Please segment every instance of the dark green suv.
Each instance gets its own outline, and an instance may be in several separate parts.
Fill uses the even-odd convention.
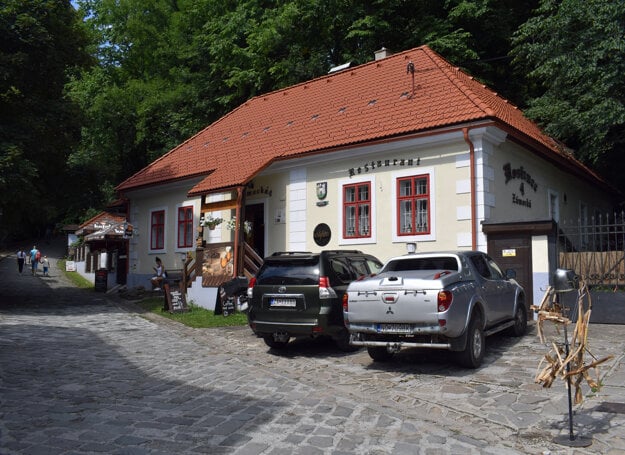
[[[346,351],[353,350],[349,343],[349,334],[344,326],[342,307],[342,298],[350,282],[377,273],[383,265],[377,258],[357,250],[331,250],[318,253],[304,252],[279,252],[265,258],[262,266],[255,277],[250,280],[248,291],[248,318],[250,326],[256,335],[263,338],[266,344],[273,348],[285,348],[291,338],[329,336],[335,340],[339,348]]]

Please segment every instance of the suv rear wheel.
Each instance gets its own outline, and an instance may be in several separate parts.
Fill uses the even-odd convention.
[[[271,348],[278,349],[285,349],[288,344],[289,340],[289,337],[285,340],[279,340],[279,341],[274,338],[273,334],[265,334],[267,335],[263,335],[263,339],[267,346]]]
[[[354,352],[359,349],[359,347],[350,345],[350,334],[347,329],[343,329],[336,335],[334,339],[335,343],[340,350],[344,352]]]

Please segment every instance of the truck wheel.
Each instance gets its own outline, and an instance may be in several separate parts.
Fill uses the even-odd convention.
[[[513,336],[518,337],[522,336],[526,333],[527,327],[527,313],[524,302],[518,302],[517,307],[514,318],[514,325],[509,329],[509,333]]]
[[[354,352],[359,349],[359,347],[350,345],[349,340],[350,342],[350,334],[347,329],[343,329],[338,333],[334,339],[336,345],[341,351],[346,352]]]
[[[384,362],[390,360],[394,354],[388,351],[387,347],[374,346],[376,347],[369,347],[367,348],[369,356],[375,361],[380,362]]]
[[[472,316],[467,331],[467,342],[464,351],[458,352],[458,361],[462,366],[473,369],[477,368],[481,365],[484,355],[485,343],[485,339],[483,331],[481,327],[481,320],[479,316]]]
[[[288,340],[284,341],[276,341],[273,336],[272,334],[265,334],[267,335],[263,335],[263,339],[267,346],[271,348],[278,349],[285,349],[289,341]]]

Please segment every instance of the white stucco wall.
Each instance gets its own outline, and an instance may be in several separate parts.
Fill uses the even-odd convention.
[[[360,249],[385,261],[392,256],[405,254],[407,242],[416,242],[418,251],[469,249],[472,245],[471,216],[475,209],[475,232],[478,250],[487,251],[487,238],[481,228],[482,223],[504,223],[551,220],[551,216],[577,218],[582,204],[589,213],[610,208],[607,196],[599,189],[512,142],[502,130],[490,126],[471,129],[467,133],[474,151],[475,175],[475,200],[472,206],[471,158],[470,147],[461,130],[435,135],[365,146],[293,160],[276,162],[255,177],[246,191],[246,205],[262,204],[264,217],[264,238],[265,256],[277,251],[319,251],[323,249]],[[181,249],[176,247],[177,207],[191,204],[194,209],[194,228],[199,224],[201,198],[189,199],[186,195],[197,181],[187,181],[130,193],[130,221],[135,227],[135,234],[130,243],[128,286],[143,285],[147,287],[156,255],[162,259],[167,269],[181,269],[186,251],[194,251],[195,247]],[[430,232],[422,235],[397,236],[397,178],[427,174],[430,184]],[[343,186],[369,181],[371,190],[371,236],[366,238],[346,239],[342,237]],[[532,241],[535,289],[540,289],[548,269],[547,239],[537,238]],[[159,251],[150,251],[150,212],[159,209],[165,210],[165,247]],[[201,281],[189,291],[188,298],[203,306],[213,308],[217,289],[201,288]],[[203,239],[208,243],[230,242],[233,234],[223,224],[213,231],[204,228]],[[316,245],[313,233],[319,223],[326,223],[332,232],[327,246]],[[327,183],[327,196],[319,199],[317,192],[318,183]],[[233,210],[224,210],[213,214],[227,220],[233,214]],[[207,195],[207,202],[222,201],[224,194]]]
[[[195,251],[195,242],[190,248],[177,248],[177,236],[178,206],[193,206],[194,224],[194,239],[196,236],[199,223],[201,199],[189,199],[186,194],[196,181],[188,181],[162,186],[157,189],[153,188],[134,191],[126,195],[130,198],[130,208],[129,221],[134,227],[133,236],[129,241],[129,273],[127,283],[129,287],[140,286],[151,287],[149,279],[152,275],[156,256],[161,259],[166,270],[182,269],[187,251]],[[164,248],[160,250],[150,250],[151,225],[151,213],[156,210],[163,210],[165,214],[165,229]]]
[[[496,202],[491,211],[491,221],[546,220],[554,218],[558,222],[565,220],[576,220],[580,215],[580,204],[586,205],[590,214],[599,209],[602,213],[611,210],[610,202],[605,192],[585,180],[566,173],[563,169],[524,150],[514,143],[506,142],[496,149],[490,158],[495,177],[494,182],[496,189]],[[510,178],[506,183],[506,172],[503,167],[508,165],[512,173],[516,172],[519,176]],[[554,196],[556,205],[552,207],[553,201],[550,196]]]
[[[268,197],[269,214],[285,208],[287,221],[277,229],[268,229],[267,253],[282,250],[317,251],[324,249],[359,249],[375,255],[383,260],[406,253],[406,242],[417,242],[419,251],[447,249],[467,249],[471,247],[471,214],[470,175],[468,147],[460,130],[452,133],[413,140],[363,147],[293,162],[280,162],[265,171],[253,181],[271,181],[274,191],[279,191],[280,183],[285,183],[285,201],[280,197]],[[414,175],[428,175],[430,183],[430,233],[424,235],[396,236],[396,178]],[[343,185],[369,181],[371,185],[371,237],[348,240],[342,237]],[[331,239],[324,248],[316,244],[313,235],[315,225],[326,223],[331,228]],[[327,183],[327,196],[321,201],[317,196],[317,183]],[[398,161],[412,159],[412,165],[400,165]],[[282,239],[286,239],[286,245],[281,244]]]

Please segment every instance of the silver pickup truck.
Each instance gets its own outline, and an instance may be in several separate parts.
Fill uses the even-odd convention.
[[[527,312],[524,290],[514,279],[515,273],[510,269],[505,275],[498,265],[487,255],[478,251],[458,251],[454,252],[410,254],[390,259],[378,274],[350,284],[343,298],[344,322],[351,335],[350,344],[357,346],[366,346],[370,357],[375,361],[388,360],[403,347],[431,348],[455,351],[460,364],[469,368],[476,368],[480,366],[484,357],[485,337],[505,329],[515,336],[523,336],[527,327]]]

